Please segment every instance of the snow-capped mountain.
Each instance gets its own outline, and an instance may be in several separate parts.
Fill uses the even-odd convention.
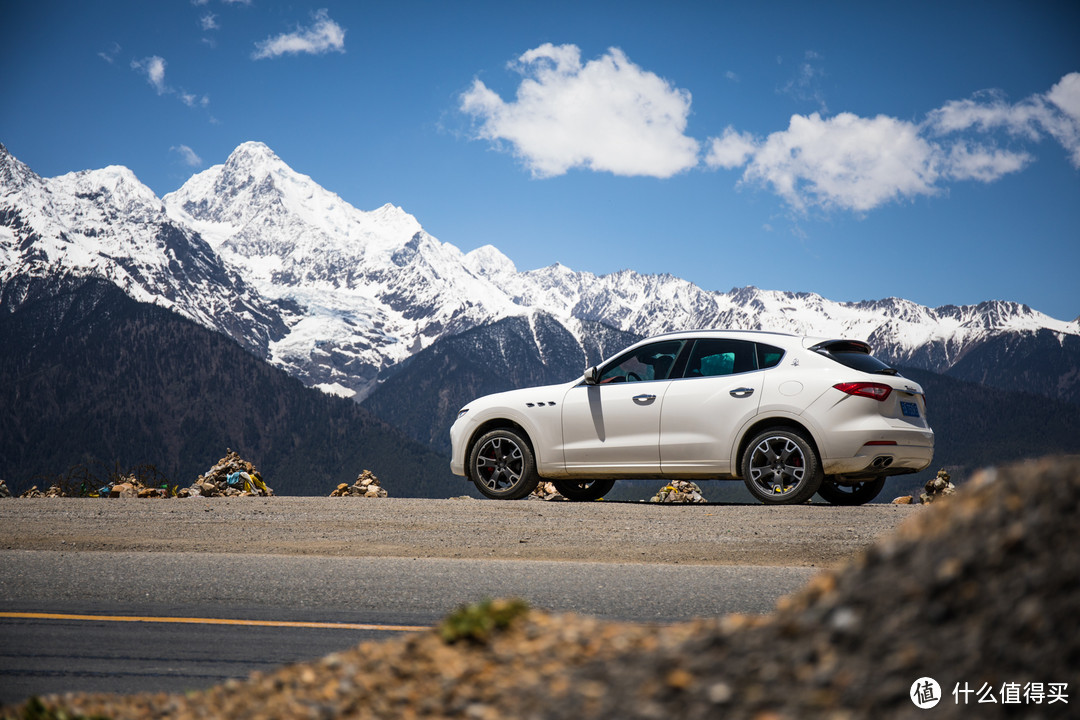
[[[363,394],[381,371],[440,338],[498,318],[527,311],[470,269],[464,255],[457,248],[430,237],[413,216],[390,204],[369,212],[356,209],[309,178],[292,170],[262,143],[248,142],[238,147],[225,162],[198,174],[163,200],[173,220],[197,230],[230,263],[236,266],[263,294],[294,310],[287,317],[290,332],[271,346],[272,359],[310,384],[345,395]]]
[[[171,221],[161,200],[127,168],[116,166],[42,179],[0,145],[0,287],[8,304],[16,304],[41,281],[69,275],[105,277],[136,300],[158,304],[230,336],[260,356],[264,356],[271,341],[286,332],[278,310],[247,285],[194,230]]]
[[[992,301],[973,306],[929,308],[898,298],[856,303],[837,303],[814,294],[744,288],[713,293],[676,277],[624,271],[601,277],[560,265],[522,272],[499,250],[488,245],[466,253],[427,234],[415,217],[390,204],[372,211],[358,210],[305,175],[295,172],[261,142],[240,145],[223,164],[209,168],[160,201],[126,169],[114,167],[42,180],[0,147],[0,282],[7,288],[18,278],[56,272],[107,277],[137,299],[156,302],[236,338],[312,386],[360,399],[405,359],[445,338],[508,318],[524,318],[535,329],[541,313],[561,324],[587,353],[588,334],[597,322],[637,336],[697,327],[761,329],[869,340],[879,355],[912,366],[945,373],[988,342],[1014,353],[1027,337],[1074,348],[1080,341],[1080,322],[1059,321],[1015,303]],[[1080,384],[1076,371],[1059,378],[1048,394],[1075,395]]]

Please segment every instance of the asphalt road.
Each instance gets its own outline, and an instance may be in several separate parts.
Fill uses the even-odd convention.
[[[305,557],[180,553],[15,551],[0,551],[0,609],[6,613],[121,617],[225,618],[238,620],[319,622],[328,626],[310,628],[0,616],[0,704],[16,702],[36,694],[71,691],[139,692],[193,690],[293,661],[308,660],[398,631],[395,627],[432,625],[459,604],[489,597],[518,596],[538,607],[563,612],[577,612],[612,619],[662,623],[731,612],[768,612],[779,597],[803,585],[814,569],[765,566],[668,565],[495,560]],[[341,629],[341,623],[376,625],[387,629]]]
[[[910,506],[663,506],[628,503],[568,503],[276,497],[190,500],[0,499],[0,703],[17,702],[35,694],[93,690],[109,692],[172,691],[200,688],[290,662],[308,660],[413,627],[433,625],[458,605],[488,597],[519,596],[539,608],[631,621],[666,623],[733,612],[765,613],[779,597],[800,588],[816,570],[844,560],[919,510]],[[148,621],[159,617],[271,622],[263,625]],[[324,623],[316,627],[286,626],[289,622]]]

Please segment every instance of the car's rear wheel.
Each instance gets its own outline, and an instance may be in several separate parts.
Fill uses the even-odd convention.
[[[837,483],[826,480],[820,486],[817,491],[819,496],[833,505],[853,506],[864,504],[876,498],[883,488],[885,483],[885,476],[875,479],[859,482]]]
[[[773,429],[760,433],[752,439],[745,452],[741,466],[744,482],[751,493],[765,504],[796,504],[806,502],[818,491],[823,479],[821,464],[814,449],[801,433],[789,430]]]
[[[527,442],[515,431],[508,429],[496,429],[485,434],[474,444],[470,453],[468,469],[469,477],[480,492],[489,498],[511,500],[524,498],[535,489],[539,481],[533,454]]]
[[[571,501],[591,501],[600,499],[610,491],[615,483],[615,479],[598,479],[589,481],[583,480],[581,481],[560,479],[551,481],[560,494]]]

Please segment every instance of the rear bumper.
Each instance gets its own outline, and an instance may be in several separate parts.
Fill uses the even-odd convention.
[[[894,445],[863,445],[853,456],[838,458],[825,458],[822,462],[825,475],[876,476],[903,474],[921,471],[931,464],[934,450],[933,445],[919,445],[901,444]]]

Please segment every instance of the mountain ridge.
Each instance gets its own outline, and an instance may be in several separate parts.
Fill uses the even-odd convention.
[[[599,276],[560,265],[522,272],[500,251],[489,244],[466,253],[429,235],[414,216],[390,203],[370,212],[359,210],[289,166],[262,142],[245,142],[222,163],[194,175],[177,190],[159,200],[127,170],[114,167],[42,180],[0,146],[0,178],[4,183],[0,207],[0,286],[21,274],[60,272],[107,277],[138,300],[156,302],[229,336],[312,387],[362,400],[405,359],[441,340],[512,317],[551,316],[573,335],[596,323],[639,336],[699,327],[758,329],[867,340],[889,362],[947,374],[980,347],[1003,338],[1019,349],[1049,332],[1073,358],[1080,322],[1059,321],[1020,303],[992,300],[975,305],[928,307],[900,298],[835,303],[815,293],[736,288],[728,292],[710,291],[671,275],[649,275],[629,270]],[[1080,402],[1080,378],[1045,368],[1025,379],[1022,389]],[[969,376],[989,374],[985,367],[966,369]]]

